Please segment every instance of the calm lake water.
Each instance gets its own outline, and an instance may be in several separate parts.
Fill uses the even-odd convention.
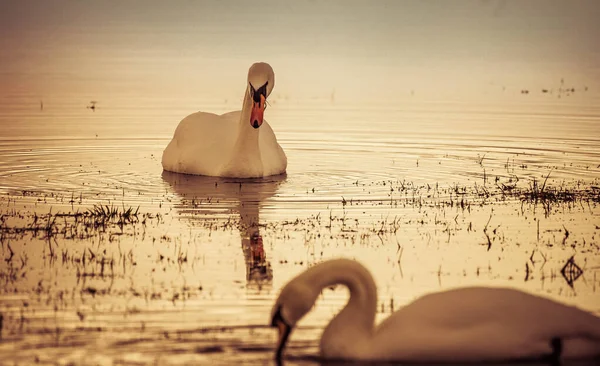
[[[268,326],[271,306],[281,287],[292,277],[316,263],[335,257],[357,258],[371,270],[378,286],[379,305],[378,322],[422,294],[466,285],[511,286],[600,314],[600,96],[593,83],[551,74],[545,84],[526,80],[506,85],[502,75],[467,94],[453,95],[453,84],[444,84],[444,90],[421,89],[414,83],[383,98],[350,93],[350,89],[321,80],[319,92],[294,94],[290,81],[302,75],[309,85],[312,73],[269,58],[278,79],[266,115],[288,157],[287,176],[248,180],[186,176],[161,171],[161,155],[181,118],[198,110],[220,113],[240,109],[248,62],[210,60],[211,69],[196,69],[197,50],[170,54],[162,49],[194,28],[182,27],[161,36],[146,50],[138,40],[130,50],[125,46],[148,32],[147,27],[116,22],[97,32],[95,23],[58,29],[69,37],[37,48],[26,42],[10,56],[15,65],[51,54],[53,61],[28,73],[11,67],[0,73],[12,83],[0,96],[0,364],[17,364],[272,364],[277,332]],[[313,311],[302,321],[291,337],[286,364],[315,364],[321,330],[348,299],[345,288],[325,290]],[[212,94],[205,91],[213,85],[189,86],[210,74],[213,81],[222,75],[225,82]],[[371,66],[384,81],[390,65]],[[106,208],[131,215],[106,218]],[[307,71],[317,63],[307,54]],[[42,36],[42,28],[32,28],[31,34]],[[279,43],[269,43],[272,54]]]
[[[465,285],[512,286],[600,313],[600,270],[598,189],[600,185],[599,110],[590,105],[578,105],[576,99],[561,104],[516,102],[512,104],[404,103],[356,107],[319,100],[308,108],[297,102],[276,101],[267,114],[289,159],[288,176],[247,181],[187,176],[162,172],[160,156],[180,118],[194,109],[159,109],[152,99],[120,106],[99,102],[95,112],[65,98],[43,104],[24,98],[3,100],[1,149],[2,258],[0,308],[3,318],[1,353],[11,362],[27,364],[36,360],[63,363],[155,363],[219,362],[270,363],[276,332],[267,327],[271,305],[280,288],[294,275],[329,257],[357,258],[372,271],[379,288],[380,319],[423,293]],[[304,356],[316,355],[320,330],[346,300],[346,290],[325,291],[315,310],[301,324],[290,344],[291,364],[312,362]],[[45,226],[48,214],[84,212],[98,203],[119,208],[139,207],[139,220],[122,226],[111,225],[86,231],[69,216],[59,216],[55,234],[13,229],[33,225],[35,214]],[[545,189],[574,192],[575,199],[546,204],[527,201],[526,192],[547,180]],[[584,272],[571,285],[560,272],[571,256]],[[236,108],[233,104],[198,106],[216,112]],[[502,184],[522,190],[523,194],[501,193]]]

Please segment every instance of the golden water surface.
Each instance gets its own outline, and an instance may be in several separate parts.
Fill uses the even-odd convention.
[[[124,9],[111,12],[118,20],[108,21],[97,4],[92,13],[62,22],[51,32],[34,25],[46,18],[17,13],[29,30],[7,20],[22,37],[1,40],[11,52],[0,76],[5,77],[0,102],[0,363],[13,364],[271,364],[276,331],[268,326],[271,306],[280,288],[293,276],[326,259],[340,257],[357,259],[371,271],[378,286],[378,322],[422,294],[466,285],[511,286],[600,314],[600,102],[594,70],[567,64],[545,68],[493,59],[505,69],[443,57],[418,60],[355,55],[351,45],[327,55],[328,43],[319,44],[320,55],[292,53],[286,41],[269,38],[263,57],[241,48],[229,58],[188,20],[175,28],[155,21],[156,28],[143,24],[144,12],[135,13],[130,24],[117,17]],[[288,158],[287,176],[248,180],[186,176],[161,171],[161,155],[181,118],[198,110],[220,113],[240,108],[248,65],[259,59],[271,62],[278,79],[265,114]],[[300,323],[288,346],[289,364],[314,364],[321,330],[348,298],[345,288],[325,289],[314,310]],[[225,39],[241,30],[226,19],[227,32],[213,31],[216,39]],[[345,45],[343,34],[331,31],[336,43]],[[51,8],[38,13],[57,16]],[[300,38],[304,47],[315,40]]]

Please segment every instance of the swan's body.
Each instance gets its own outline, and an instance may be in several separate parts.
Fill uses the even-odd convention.
[[[279,357],[291,328],[310,310],[322,289],[337,284],[346,285],[350,291],[350,300],[341,312],[335,316],[323,332],[320,344],[321,356],[328,359],[365,360],[376,361],[450,361],[454,362],[501,361],[524,359],[540,359],[587,358],[600,356],[600,318],[574,307],[512,289],[475,287],[451,290],[423,296],[393,314],[376,327],[374,323],[377,303],[376,286],[369,272],[361,265],[353,261],[340,259],[325,262],[312,267],[289,282],[282,290],[273,310],[272,325],[279,326],[283,334],[278,351]]]
[[[260,177],[285,173],[287,165],[287,158],[272,129],[263,117],[266,99],[274,86],[274,74],[270,66],[264,63],[256,63],[249,69],[248,84],[243,103],[242,110],[219,115],[202,112],[198,112],[185,117],[178,126],[171,141],[163,153],[162,162],[163,168],[168,171],[199,175],[245,178]]]

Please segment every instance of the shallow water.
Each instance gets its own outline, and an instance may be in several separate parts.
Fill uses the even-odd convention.
[[[231,13],[212,3],[221,16],[207,17],[201,1],[177,7],[144,3],[144,11],[125,3],[105,8],[99,4],[0,6],[0,27],[14,36],[0,38],[1,47],[10,51],[0,62],[0,200],[0,364],[272,364],[276,330],[268,327],[272,303],[283,284],[315,263],[334,257],[357,258],[371,270],[378,286],[378,321],[423,294],[468,285],[511,286],[600,314],[600,96],[594,50],[598,25],[592,9],[579,18],[547,6],[482,5],[484,18],[477,17],[478,7],[446,9],[442,16],[425,4],[408,11],[376,6],[298,1],[297,19],[284,16],[289,9],[279,3]],[[278,80],[265,115],[289,159],[286,176],[247,180],[186,176],[161,171],[161,155],[181,118],[198,110],[220,113],[240,109],[246,68],[255,60],[266,59],[275,69]],[[285,364],[317,364],[319,332],[349,297],[344,288],[325,289],[316,306],[292,334]],[[237,34],[250,28],[264,31],[263,48],[238,42]],[[270,15],[259,24],[246,24],[246,12]],[[548,18],[564,32],[574,30],[577,42],[545,25]],[[361,19],[380,19],[382,23],[355,22],[357,13]],[[515,39],[505,39],[506,18]],[[112,209],[122,214],[106,218]]]
[[[571,105],[447,105],[419,103],[411,108],[372,105],[362,110],[325,102],[308,110],[282,104],[270,109],[268,116],[290,161],[287,176],[252,180],[186,176],[161,171],[160,155],[178,121],[176,117],[146,129],[147,109],[132,105],[128,113],[141,116],[124,125],[119,111],[78,109],[61,119],[61,110],[27,110],[28,104],[4,106],[2,125],[13,126],[0,137],[3,226],[1,310],[3,317],[1,352],[16,363],[29,363],[35,360],[62,363],[121,363],[270,362],[276,334],[267,326],[271,305],[281,285],[313,263],[339,256],[359,259],[372,271],[379,287],[380,319],[421,294],[464,285],[513,286],[600,313],[598,228],[599,136],[594,126],[600,121],[600,112],[590,107],[582,112],[574,112]],[[320,330],[346,299],[345,290],[325,291],[316,308],[293,335],[289,350],[290,363],[314,363]],[[30,225],[37,214],[42,222],[49,213],[82,213],[97,204],[139,208],[139,220],[122,226],[109,225],[87,231],[70,216],[58,218],[56,233],[7,230]],[[547,187],[575,193],[575,198],[546,204],[527,200],[526,192],[545,181]],[[560,271],[572,255],[584,274],[570,284]],[[502,193],[502,184],[523,190],[523,194]],[[60,137],[44,129],[60,130]]]

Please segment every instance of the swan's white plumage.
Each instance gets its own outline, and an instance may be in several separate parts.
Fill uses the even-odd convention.
[[[185,117],[179,124],[172,139],[163,153],[162,162],[163,168],[168,171],[199,175],[246,178],[267,176],[285,173],[287,165],[287,157],[279,144],[271,127],[265,119],[259,128],[253,128],[250,122],[250,116],[252,105],[252,100],[248,85],[244,98],[242,110],[218,115],[212,113],[198,112]],[[257,85],[261,85],[268,81],[267,96],[272,90],[274,83],[274,75],[270,65],[263,63],[256,63],[249,69],[248,82]]]
[[[475,287],[456,289],[423,296],[393,314],[375,328],[374,323],[376,307],[376,286],[370,274],[362,265],[354,261],[340,259],[322,263],[309,269],[291,281],[283,288],[274,308],[274,313],[278,309],[284,320],[292,327],[309,310],[323,288],[336,284],[347,285],[351,294],[348,304],[329,324],[323,332],[320,345],[322,357],[337,359],[413,361],[496,361],[519,359],[536,359],[553,354],[552,339],[559,338],[562,345],[561,358],[587,358],[600,356],[600,319],[591,313],[544,298],[513,289]]]

